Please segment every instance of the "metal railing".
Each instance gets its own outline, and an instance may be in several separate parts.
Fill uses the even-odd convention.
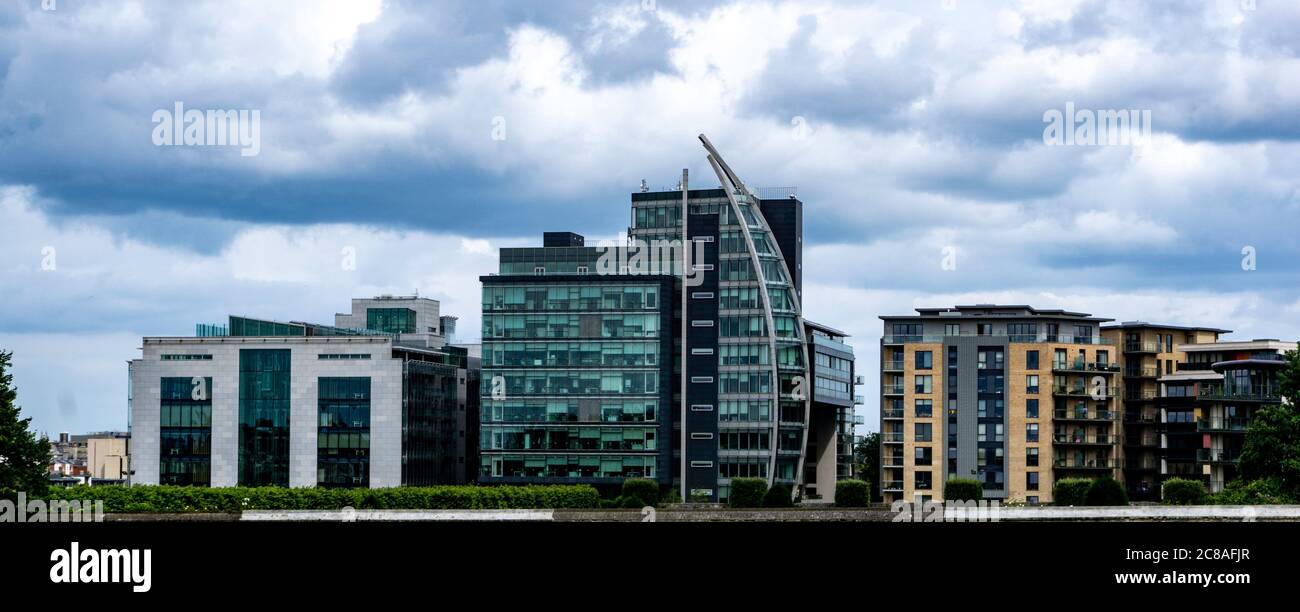
[[[1055,409],[1053,413],[1054,418],[1060,420],[1110,421],[1115,419],[1115,411],[1103,410]]]
[[[1202,419],[1197,421],[1197,431],[1244,431],[1248,428],[1249,420],[1243,417],[1231,417],[1227,418],[1218,418]]]
[[[1005,339],[1011,342],[1026,343],[1046,343],[1092,345],[1114,345],[1114,341],[1098,336],[1076,336],[1064,334],[1051,335],[1047,334],[1025,335],[990,335],[965,332],[957,335],[927,334],[901,335],[887,334],[883,336],[883,344],[943,343],[945,338],[958,337],[981,337],[993,339]]]
[[[1117,437],[1112,435],[1095,435],[1057,434],[1053,436],[1053,442],[1057,444],[1099,445],[1111,445],[1117,443]]]

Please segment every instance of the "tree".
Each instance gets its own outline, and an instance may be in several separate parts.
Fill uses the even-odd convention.
[[[983,485],[979,480],[972,478],[952,478],[945,482],[944,491],[944,501],[980,501],[983,497]]]
[[[1279,374],[1279,391],[1284,403],[1293,410],[1300,410],[1300,343],[1295,350],[1285,352],[1286,367]]]
[[[1286,491],[1293,494],[1300,493],[1300,413],[1291,406],[1275,405],[1261,408],[1254,413],[1245,437],[1239,463],[1240,475],[1247,481],[1278,478]]]
[[[16,403],[17,392],[12,386],[12,376],[9,372],[13,353],[0,351],[0,498],[13,498],[20,491],[34,497],[46,495],[48,487],[48,467],[53,457],[49,442],[44,436],[38,438],[30,428],[31,417],[20,419],[20,409]]]
[[[880,456],[881,439],[879,432],[872,432],[861,438],[854,447],[854,468],[858,478],[872,484],[879,480]],[[871,500],[878,501],[882,499],[877,486],[871,486]]]

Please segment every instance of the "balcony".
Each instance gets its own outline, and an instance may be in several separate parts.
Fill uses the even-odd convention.
[[[1053,419],[1058,420],[1089,421],[1114,421],[1116,412],[1108,410],[1101,410],[1057,409],[1053,411]]]
[[[1198,398],[1212,400],[1239,401],[1269,403],[1277,403],[1281,400],[1277,388],[1273,386],[1250,386],[1246,387],[1226,388],[1222,385],[1214,385],[1210,386],[1203,386],[1198,389]]]
[[[1119,365],[1106,362],[1088,362],[1080,360],[1076,360],[1072,362],[1053,362],[1053,371],[1066,372],[1111,374],[1122,371]]]
[[[1240,449],[1197,449],[1197,461],[1203,463],[1234,463],[1238,461],[1240,457]]]
[[[882,458],[882,467],[889,468],[904,468],[904,459],[902,455],[897,455],[895,456],[887,456]]]
[[[1140,389],[1125,389],[1124,398],[1127,401],[1147,401],[1155,399],[1158,395],[1157,390],[1146,390],[1138,388]]]
[[[1216,418],[1197,420],[1197,430],[1203,432],[1243,432],[1248,428],[1249,420],[1243,417],[1231,417],[1227,418]]]
[[[904,440],[904,435],[902,431],[894,432],[890,432],[886,431],[881,433],[882,442],[887,443],[902,443]]]
[[[1153,366],[1135,367],[1125,367],[1122,375],[1127,378],[1154,378],[1158,376],[1158,372],[1157,368]]]
[[[1157,353],[1162,352],[1162,348],[1161,343],[1152,341],[1145,342],[1141,341],[1125,341],[1123,351],[1126,353]]]
[[[1106,387],[1094,388],[1089,385],[1078,384],[1068,385],[1057,385],[1053,384],[1052,391],[1053,395],[1076,397],[1086,397],[1094,399],[1098,401],[1103,401],[1115,398],[1118,394],[1118,389],[1114,387]]]
[[[1094,435],[1062,434],[1057,434],[1053,436],[1053,443],[1063,445],[1112,445],[1117,443],[1118,437],[1110,435]]]
[[[883,395],[902,395],[904,392],[905,385],[901,383],[887,383],[883,385]]]
[[[904,360],[899,359],[897,360],[887,360],[882,362],[882,369],[885,371],[904,371]]]
[[[1127,424],[1156,424],[1159,420],[1158,415],[1155,411],[1146,412],[1137,411],[1133,412],[1124,412],[1124,422]]]
[[[882,482],[881,486],[882,492],[901,492],[903,489],[903,481],[889,481],[887,480]]]
[[[1139,448],[1157,448],[1159,445],[1159,439],[1154,436],[1130,436],[1125,439],[1124,446]]]
[[[1114,341],[1098,336],[1076,336],[1064,334],[1049,335],[1042,333],[1031,335],[994,335],[966,333],[955,335],[926,334],[910,335],[895,335],[887,334],[883,336],[883,344],[888,345],[914,344],[918,343],[939,344],[944,342],[946,338],[959,337],[975,337],[988,338],[994,341],[1003,340],[1016,343],[1041,343],[1064,344],[1093,345],[1113,345]]]
[[[886,419],[900,419],[904,418],[904,410],[900,408],[896,409],[885,409],[881,411],[882,417]]]
[[[1121,463],[1118,459],[1098,458],[1087,458],[1083,459],[1073,458],[1058,458],[1053,459],[1053,468],[1068,469],[1093,470],[1106,470],[1115,469],[1121,467]]]

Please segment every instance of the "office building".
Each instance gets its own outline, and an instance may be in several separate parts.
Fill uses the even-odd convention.
[[[808,361],[809,339],[801,313],[802,202],[793,197],[768,200],[753,195],[704,137],[700,137],[722,189],[691,189],[686,171],[677,189],[632,193],[631,227],[619,243],[587,246],[582,236],[567,232],[546,232],[541,248],[502,248],[499,274],[483,276],[481,480],[487,482],[585,482],[612,489],[628,477],[646,477],[678,489],[684,499],[725,501],[733,477],[756,477],[804,491],[810,423],[824,416],[830,433],[845,419],[843,400],[826,394],[825,414],[814,415]],[[816,462],[818,495],[833,489],[838,446],[824,442],[832,458]]]
[[[136,484],[171,484],[213,486],[319,486],[376,487],[465,483],[472,475],[465,460],[472,461],[477,419],[477,393],[468,387],[476,381],[466,349],[443,345],[436,300],[385,297],[354,301],[353,313],[338,316],[337,322],[362,326],[344,327],[230,316],[227,325],[198,325],[196,337],[144,337],[141,359],[130,361],[131,483]]]

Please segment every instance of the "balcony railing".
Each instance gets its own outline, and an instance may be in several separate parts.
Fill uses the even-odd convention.
[[[1053,442],[1057,444],[1074,445],[1111,445],[1116,444],[1118,437],[1111,435],[1095,435],[1057,434],[1053,436]]]
[[[945,338],[958,337],[981,337],[993,339],[1005,339],[1010,342],[1027,343],[1047,343],[1093,345],[1113,345],[1114,341],[1098,336],[1076,336],[1064,334],[1051,335],[1042,333],[1033,335],[990,335],[967,333],[956,335],[926,334],[910,335],[901,335],[887,334],[883,336],[883,343],[887,345],[925,343],[943,343]]]
[[[882,417],[888,419],[900,419],[904,418],[904,410],[900,408],[898,409],[882,409]]]
[[[887,371],[900,371],[904,370],[904,360],[898,359],[900,360],[887,360],[882,362],[882,368]]]
[[[904,392],[904,384],[900,383],[894,384],[887,383],[883,385],[883,393],[886,395],[902,395]]]
[[[900,468],[904,467],[904,459],[902,455],[898,455],[896,456],[887,456],[882,459],[882,466],[888,468]]]
[[[1157,353],[1162,351],[1162,347],[1161,343],[1152,341],[1145,342],[1139,341],[1125,341],[1123,351],[1129,353]]]
[[[1155,378],[1158,374],[1158,369],[1152,366],[1138,367],[1129,366],[1124,369],[1123,376],[1131,378]]]
[[[1100,401],[1115,398],[1118,394],[1118,389],[1114,387],[1107,387],[1095,388],[1090,385],[1077,384],[1069,385],[1060,385],[1054,384],[1051,391],[1055,395],[1070,396],[1089,397]]]
[[[1240,456],[1240,450],[1236,449],[1198,449],[1197,454],[1197,459],[1199,462],[1214,463],[1233,463],[1239,460]]]
[[[904,439],[904,434],[900,431],[898,432],[882,432],[881,436],[884,443],[902,443]]]
[[[1154,436],[1130,436],[1125,439],[1124,446],[1136,447],[1153,448],[1159,446],[1159,439]]]
[[[1197,420],[1197,430],[1209,432],[1218,431],[1244,431],[1248,428],[1249,420],[1242,417],[1231,417],[1227,418],[1216,418]]]
[[[1115,412],[1108,410],[1094,410],[1090,411],[1086,409],[1081,410],[1077,409],[1056,409],[1053,413],[1054,419],[1061,420],[1102,421],[1111,421],[1115,419]]]
[[[1158,422],[1158,414],[1154,412],[1124,412],[1124,423],[1137,424],[1154,424]]]
[[[1257,386],[1239,387],[1229,389],[1221,385],[1202,386],[1198,391],[1198,397],[1205,399],[1262,402],[1271,403],[1280,401],[1280,396],[1276,387],[1261,385]]]
[[[1124,395],[1124,399],[1128,401],[1139,401],[1155,399],[1158,395],[1157,390],[1146,390],[1138,388],[1140,389],[1125,389]]]
[[[903,491],[903,481],[883,481],[881,487],[882,491],[891,492]]]
[[[1113,469],[1121,467],[1121,461],[1117,459],[1099,458],[1087,458],[1080,460],[1076,458],[1062,458],[1058,457],[1053,460],[1053,467],[1067,469]]]
[[[1078,372],[1113,373],[1121,371],[1120,366],[1116,364],[1099,362],[1089,362],[1080,360],[1076,360],[1071,362],[1054,362],[1053,367],[1054,371]]]

